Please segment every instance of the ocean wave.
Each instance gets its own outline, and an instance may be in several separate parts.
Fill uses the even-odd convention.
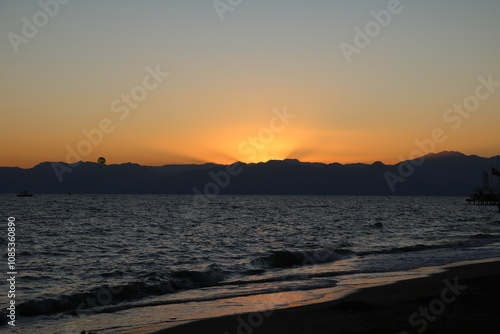
[[[206,270],[200,271],[177,271],[166,274],[150,273],[133,282],[116,285],[112,286],[108,285],[103,285],[84,292],[80,292],[51,298],[46,298],[31,300],[21,303],[18,307],[19,314],[23,316],[50,315],[62,312],[72,314],[82,311],[99,309],[100,307],[118,304],[126,301],[142,299],[143,297],[162,295],[176,292],[182,290],[193,289],[215,285],[226,277],[224,273],[219,271],[216,266],[209,266]]]
[[[51,315],[59,313],[74,314],[89,312],[100,312],[104,309],[120,309],[123,305],[137,302],[143,298],[175,293],[180,291],[219,286],[256,284],[298,280],[303,281],[311,276],[311,272],[303,277],[298,274],[287,276],[276,274],[276,270],[328,263],[357,256],[377,255],[423,251],[431,249],[467,247],[491,242],[497,239],[496,235],[485,233],[479,233],[456,241],[437,244],[430,244],[420,243],[362,252],[354,252],[348,248],[323,248],[303,250],[278,250],[261,253],[243,262],[227,266],[221,266],[215,263],[211,264],[200,270],[155,271],[143,273],[134,277],[129,277],[120,270],[111,270],[100,275],[104,279],[114,279],[116,285],[104,284],[82,291],[54,297],[38,298],[21,303],[18,307],[19,315],[24,316]],[[336,272],[326,272],[313,276],[322,277],[332,277],[346,273]],[[270,277],[258,277],[268,271],[275,271]]]
[[[117,306],[122,303],[142,299],[146,297],[163,295],[185,290],[224,285],[236,285],[261,283],[274,280],[245,280],[244,277],[260,274],[270,269],[290,268],[296,266],[304,266],[332,262],[353,255],[352,250],[342,249],[324,249],[300,251],[273,251],[257,257],[242,265],[238,265],[231,268],[225,268],[213,263],[202,270],[186,270],[159,272],[151,272],[140,275],[132,282],[126,282],[112,286],[107,284],[84,291],[55,297],[34,299],[21,303],[18,307],[19,315],[26,316],[49,315],[59,313],[76,314],[80,312],[95,311],[105,307]],[[119,271],[111,271],[100,275],[104,278],[122,278],[123,273]],[[226,280],[240,276],[241,280]],[[275,280],[284,280],[283,277]]]
[[[65,312],[63,313],[75,314],[81,311],[98,308],[105,305],[116,304],[128,300],[142,298],[147,295],[155,295],[162,294],[174,291],[174,285],[170,284],[158,285],[148,285],[144,282],[136,282],[120,286],[109,286],[105,285],[85,292],[82,292],[50,298],[41,298],[24,302],[18,306],[18,311],[21,316],[27,316],[48,315]]]
[[[465,245],[461,242],[458,242],[456,243],[436,244],[432,245],[420,244],[411,245],[398,247],[387,248],[379,250],[360,252],[356,255],[362,256],[371,255],[377,255],[390,254],[401,253],[414,252],[432,249],[445,248],[452,248]]]
[[[250,261],[251,266],[257,269],[271,269],[288,268],[296,266],[302,266],[325,263],[332,262],[343,258],[354,253],[348,249],[318,249],[320,250],[294,251],[273,251],[269,254],[262,256]]]
[[[404,246],[381,249],[382,250],[367,251],[355,253],[359,256],[389,254],[400,253],[415,252],[427,250],[436,249],[473,247],[482,246],[496,241],[500,236],[486,233],[479,233],[477,234],[471,235],[459,240],[449,242],[445,242],[436,244],[423,244],[421,243],[413,245]]]
[[[259,288],[257,293],[260,295],[282,292],[299,290],[303,291],[326,288],[330,288],[336,286],[337,282],[329,277],[337,275],[317,275],[312,275],[276,277],[272,279],[266,279],[255,281],[241,281],[229,282],[224,285],[239,285],[260,283],[287,282],[296,281],[297,284],[277,284],[267,285]],[[165,300],[149,300],[104,307],[99,310],[102,313],[110,313],[132,308],[157,306],[162,305],[182,304],[194,302],[199,302],[212,301],[231,298],[250,296],[256,294],[255,290],[242,289],[234,291],[228,291],[218,294],[202,295],[195,297],[169,299]],[[305,285],[304,281],[313,277],[321,278],[325,277],[325,279],[308,280]]]

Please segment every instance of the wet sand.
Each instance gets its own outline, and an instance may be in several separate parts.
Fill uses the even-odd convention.
[[[500,259],[494,261],[474,263],[455,266],[447,266],[442,272],[426,277],[395,282],[391,284],[360,289],[342,299],[298,307],[205,319],[161,330],[145,329],[144,333],[169,334],[215,333],[226,334],[302,333],[306,334],[387,333],[405,334],[423,333],[500,333]]]

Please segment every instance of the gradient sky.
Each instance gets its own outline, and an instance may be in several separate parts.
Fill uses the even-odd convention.
[[[440,0],[401,0],[401,11],[348,63],[340,48],[342,42],[354,45],[355,26],[362,28],[375,18],[369,12],[387,9],[388,1],[318,0],[244,0],[220,19],[212,0],[163,0],[149,1],[113,0],[73,0],[59,7],[57,12],[15,51],[8,36],[23,36],[23,17],[33,24],[33,15],[43,21],[39,1],[0,1],[0,125],[0,166],[31,167],[42,161],[66,161],[69,147],[76,150],[86,138],[81,131],[98,129],[101,120],[110,119],[113,130],[103,134],[102,141],[80,156],[83,161],[95,161],[103,155],[109,163],[133,162],[148,165],[213,162],[220,163],[266,161],[270,159],[296,158],[304,161],[349,163],[382,161],[390,164],[408,158],[417,147],[414,141],[430,138],[434,128],[442,128],[447,137],[434,151],[452,150],[492,157],[500,153],[500,86],[460,124],[442,119],[448,109],[474,95],[480,76],[500,81],[500,0]],[[122,120],[112,107],[112,102],[142,85],[148,67],[157,67],[170,74]],[[275,132],[269,131],[276,109],[297,116]],[[268,136],[253,142],[249,137]]]

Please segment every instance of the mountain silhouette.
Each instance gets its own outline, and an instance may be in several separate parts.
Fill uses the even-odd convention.
[[[33,193],[94,193],[183,194],[255,194],[298,195],[446,195],[465,196],[481,184],[483,171],[489,171],[496,166],[496,157],[486,158],[473,155],[468,156],[458,152],[442,152],[429,154],[419,159],[404,161],[394,165],[386,165],[381,162],[370,164],[346,164],[334,163],[330,164],[301,162],[295,159],[273,160],[263,163],[238,163],[231,165],[206,164],[192,165],[143,166],[131,163],[115,165],[102,165],[90,162],[81,162],[76,165],[63,163],[45,162],[28,169],[13,167],[0,167],[0,193],[16,193],[25,188]]]

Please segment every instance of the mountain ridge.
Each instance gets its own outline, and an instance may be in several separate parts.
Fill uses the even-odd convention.
[[[371,164],[357,163],[350,164],[303,162],[296,159],[274,160],[256,163],[237,163],[226,165],[210,163],[200,164],[184,164],[157,166],[144,166],[131,162],[119,164],[104,165],[92,162],[80,162],[72,165],[62,162],[42,162],[31,168],[7,167],[0,167],[0,193],[15,193],[26,189],[34,193],[128,193],[177,194],[256,194],[299,195],[466,195],[480,184],[483,171],[489,172],[496,163],[496,157],[487,158],[454,151],[444,151],[437,153],[430,153],[420,158],[402,161],[390,166],[378,161]]]

